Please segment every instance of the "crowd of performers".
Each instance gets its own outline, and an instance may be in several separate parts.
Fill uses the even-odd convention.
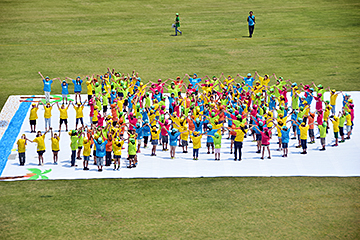
[[[124,74],[109,69],[104,75],[86,76],[84,81],[79,77],[72,79],[68,77],[64,79],[44,77],[39,73],[42,78],[46,100],[44,105],[45,132],[36,131],[37,112],[40,103],[33,103],[30,112],[31,133],[36,133],[36,139],[30,140],[24,134],[17,142],[20,161],[20,165],[24,165],[26,141],[36,143],[40,166],[44,163],[43,156],[45,149],[45,135],[50,131],[54,165],[58,163],[59,146],[61,130],[64,126],[70,137],[71,159],[71,166],[76,166],[76,159],[81,159],[82,153],[84,170],[89,170],[88,165],[91,156],[101,172],[105,160],[105,166],[113,165],[115,170],[119,170],[125,142],[127,142],[127,152],[125,156],[129,161],[128,168],[135,168],[138,162],[137,155],[141,150],[142,144],[145,149],[151,144],[151,156],[156,156],[157,150],[170,151],[170,158],[175,158],[177,146],[181,147],[183,153],[188,153],[188,144],[192,142],[193,160],[198,160],[202,137],[206,138],[207,154],[214,154],[215,160],[219,161],[223,136],[231,140],[229,153],[234,154],[234,161],[241,161],[244,138],[251,137],[257,144],[257,152],[262,160],[266,157],[271,158],[270,147],[270,139],[274,137],[278,138],[278,150],[283,152],[283,157],[288,157],[289,140],[293,139],[297,144],[296,148],[302,148],[301,154],[307,154],[307,145],[315,143],[315,127],[321,146],[320,151],[324,151],[331,121],[335,147],[351,138],[354,116],[354,105],[350,95],[312,83],[309,85],[299,84],[275,75],[262,77],[256,71],[254,76],[249,72],[246,77],[239,75],[233,77],[222,74],[218,77],[198,77],[196,73],[166,80],[159,79],[155,82],[143,83],[138,73]],[[62,103],[50,104],[51,83],[58,80],[62,88]],[[54,132],[51,123],[51,111],[55,104],[60,112],[59,130]],[[70,115],[70,120],[75,121],[76,129],[68,131],[68,107],[73,107],[76,113],[75,119]],[[69,83],[74,84],[75,102],[67,101]],[[80,99],[84,85],[87,90],[87,99]],[[342,106],[336,106],[336,98],[342,94]],[[90,107],[90,115],[84,117],[83,112],[84,107]],[[325,91],[330,91],[330,99],[324,99]],[[314,103],[316,111],[312,112],[310,106]],[[269,85],[272,77],[275,84]],[[85,120],[92,124],[84,124]]]

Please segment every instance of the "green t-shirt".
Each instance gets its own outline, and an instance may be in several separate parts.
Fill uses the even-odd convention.
[[[84,137],[82,134],[79,139],[78,137],[78,147],[83,147],[83,143]]]
[[[220,149],[221,147],[221,141],[222,137],[219,133],[219,138],[217,138],[213,137],[214,141],[214,144],[216,149]]]
[[[344,127],[345,122],[346,118],[344,114],[343,116],[339,117],[339,127]]]
[[[73,151],[78,149],[78,136],[71,136],[71,150]]]
[[[175,20],[175,23],[176,27],[180,27],[180,20],[178,16],[177,16]]]
[[[168,87],[168,91],[171,97],[172,92],[173,94],[174,92],[174,96],[177,97],[178,97],[178,93],[180,90],[179,91],[179,86],[175,85],[174,89],[170,87]]]
[[[106,95],[102,95],[103,106],[107,106],[108,104],[108,94],[104,94]]]
[[[136,155],[136,141],[135,144],[131,144],[133,143],[129,142],[128,147],[128,154],[131,155]]]
[[[320,133],[320,138],[326,138],[326,131],[327,127],[324,127],[321,125],[318,126]]]

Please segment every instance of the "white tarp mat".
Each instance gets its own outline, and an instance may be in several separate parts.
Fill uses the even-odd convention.
[[[157,150],[157,156],[150,156],[152,147],[150,142],[147,149],[141,148],[141,153],[138,154],[138,164],[136,168],[126,169],[127,144],[122,152],[121,171],[113,171],[113,166],[107,167],[101,172],[97,172],[97,166],[93,165],[93,157],[89,163],[90,171],[83,171],[82,160],[76,160],[78,167],[70,167],[70,137],[64,130],[61,134],[59,160],[58,166],[53,164],[51,147],[50,132],[46,136],[46,151],[44,155],[45,164],[38,167],[38,159],[36,151],[36,144],[28,143],[26,153],[26,166],[19,166],[18,153],[14,151],[17,147],[15,142],[12,153],[9,157],[1,177],[22,176],[30,173],[29,168],[36,168],[42,171],[52,169],[45,175],[50,179],[78,179],[101,178],[167,178],[190,177],[228,177],[259,176],[360,176],[360,139],[359,130],[360,116],[356,106],[360,101],[360,92],[349,92],[355,104],[355,112],[354,128],[351,138],[344,143],[340,143],[338,147],[332,147],[334,140],[332,124],[326,139],[326,151],[320,151],[320,140],[316,139],[316,144],[308,144],[308,155],[301,155],[302,148],[295,148],[298,140],[290,140],[289,147],[289,153],[287,158],[282,158],[282,152],[278,151],[277,136],[273,136],[270,146],[272,159],[267,159],[267,151],[264,160],[260,160],[261,154],[256,154],[256,143],[252,141],[252,137],[248,136],[244,141],[244,146],[242,150],[242,161],[234,161],[234,155],[230,153],[230,140],[226,140],[227,132],[223,137],[220,161],[214,161],[214,154],[207,154],[206,137],[203,138],[198,161],[192,160],[192,144],[189,143],[188,153],[182,153],[182,147],[176,147],[176,159],[170,159],[170,153],[161,151],[162,146],[158,145]],[[29,118],[29,110],[28,112],[18,138],[24,133],[30,139],[34,139],[36,134],[30,133]],[[59,121],[59,112],[55,104],[52,113],[52,127],[57,132]],[[44,130],[43,108],[41,106],[38,112],[37,130]],[[69,117],[69,129],[75,129],[75,111],[71,106],[68,111]],[[84,108],[85,123],[89,124],[89,107]],[[342,96],[337,98],[337,113],[341,107]],[[15,179],[29,179],[25,177]],[[314,131],[318,136],[318,130]],[[327,94],[325,99],[329,98]]]

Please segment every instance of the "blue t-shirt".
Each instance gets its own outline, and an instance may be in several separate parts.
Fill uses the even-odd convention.
[[[51,84],[54,82],[52,80],[46,81],[44,78],[43,80],[44,86],[43,91],[46,92],[51,92]]]
[[[248,22],[249,26],[254,26],[255,22],[254,23],[255,17],[253,14],[252,17],[248,16]]]
[[[196,84],[201,82],[201,78],[194,78],[196,79],[192,78],[189,78],[189,82],[193,85],[193,89],[197,90],[198,92],[198,85],[196,85]]]
[[[96,157],[104,157],[106,154],[106,145],[108,141],[107,140],[105,141],[100,144],[96,141],[94,141],[94,142],[96,146]]]
[[[153,98],[157,99],[158,103],[159,102],[161,101],[161,93],[157,94],[155,94],[154,93]]]
[[[143,136],[150,136],[151,135],[151,131],[149,126],[148,125],[144,125],[143,128]]]
[[[145,127],[141,127],[137,128],[136,126],[136,132],[138,135],[137,134],[137,139],[143,139],[143,128]]]
[[[214,136],[214,134],[219,130],[217,129],[213,129],[209,131],[208,130],[207,135],[210,135],[208,136],[207,137],[207,142],[211,143],[215,141],[214,140],[212,137],[209,136]]]
[[[61,85],[62,87],[62,94],[66,95],[69,94],[68,89],[68,84],[67,82],[64,86],[63,82]]]
[[[200,133],[202,133],[202,127],[204,122],[203,121],[199,121],[199,123],[198,123],[194,120],[192,120],[194,124],[195,128],[195,132],[196,131]]]
[[[80,92],[82,91],[82,87],[81,85],[83,81],[81,79],[78,81],[77,81],[73,79],[72,81],[74,85],[74,92]]]
[[[284,131],[286,130],[281,130],[282,139],[282,143],[289,143],[289,139],[290,129],[289,127],[288,130]]]
[[[168,133],[170,140],[170,144],[168,145],[172,146],[176,146],[177,144],[178,137],[179,137],[181,133],[179,132],[178,132],[174,134],[172,134],[172,131],[168,131]]]
[[[245,84],[251,86],[249,87],[253,87],[253,82],[256,80],[252,77],[248,78],[247,76],[245,79],[244,77]]]

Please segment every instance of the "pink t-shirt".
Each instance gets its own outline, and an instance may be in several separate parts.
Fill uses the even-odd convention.
[[[321,113],[318,113],[317,118],[317,123],[320,125],[324,124],[323,123],[323,113],[319,114]]]
[[[269,143],[270,137],[265,134],[265,132],[261,132],[262,139],[261,140],[262,144],[265,145],[269,145]]]
[[[169,124],[166,125],[160,122],[159,123],[161,127],[161,135],[164,136],[168,136],[168,133],[170,126]]]
[[[133,117],[134,118],[128,117],[129,123],[130,123],[129,130],[134,130],[134,126],[136,126],[137,120],[137,118]]]

